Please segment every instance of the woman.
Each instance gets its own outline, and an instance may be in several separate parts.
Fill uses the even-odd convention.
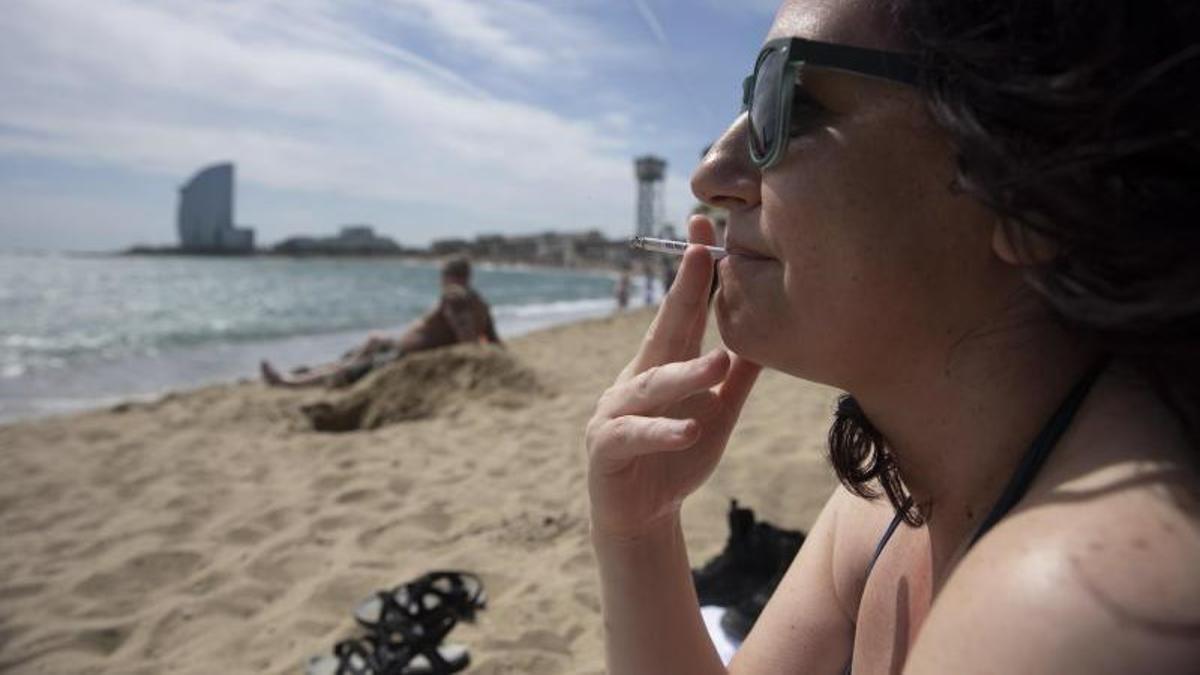
[[[260,371],[264,382],[271,386],[293,388],[316,387],[343,387],[353,384],[381,365],[395,361],[413,353],[463,343],[477,343],[501,345],[488,304],[471,286],[471,264],[466,257],[456,256],[444,262],[441,269],[441,294],[436,305],[408,326],[398,340],[379,334],[371,334],[366,342],[343,355],[338,361],[311,368],[302,368],[288,375],[281,374],[266,360],[260,361]]]
[[[1010,0],[789,0],[781,7],[747,89],[748,109],[712,148],[693,178],[693,190],[705,203],[728,209],[727,257],[719,263],[715,317],[727,348],[699,356],[712,265],[703,249],[692,247],[638,354],[601,398],[587,430],[593,541],[601,574],[610,673],[725,673],[701,623],[680,528],[680,502],[706,479],[718,461],[761,365],[845,389],[830,436],[832,459],[843,485],[830,497],[799,555],[728,670],[735,673],[974,673],[1193,672],[1200,659],[1200,425],[1200,339],[1200,189],[1198,16],[1191,0],[1062,2]],[[692,242],[712,243],[712,223],[696,216],[689,231]]]

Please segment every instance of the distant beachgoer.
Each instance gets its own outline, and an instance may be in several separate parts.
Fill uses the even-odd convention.
[[[628,307],[630,292],[630,274],[627,266],[623,266],[617,281],[615,290],[615,294],[618,310],[624,310]]]
[[[644,286],[644,302],[647,307],[653,304],[654,274],[652,266],[649,262],[643,262],[642,267]]]
[[[374,368],[412,353],[460,343],[483,343],[500,344],[488,304],[470,286],[470,263],[466,258],[456,257],[443,264],[441,277],[442,291],[438,305],[408,327],[398,340],[373,333],[364,344],[348,352],[338,361],[317,367],[296,369],[289,375],[280,374],[266,359],[261,364],[261,374],[266,384],[283,387],[346,386],[360,379]]]

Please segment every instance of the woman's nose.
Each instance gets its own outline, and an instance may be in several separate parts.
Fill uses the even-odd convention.
[[[758,206],[760,198],[760,173],[750,160],[746,139],[747,127],[746,115],[742,114],[713,145],[692,175],[691,185],[694,195],[701,201],[712,206],[733,211],[750,209]]]

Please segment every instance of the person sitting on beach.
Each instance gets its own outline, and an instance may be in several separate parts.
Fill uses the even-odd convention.
[[[360,379],[377,366],[400,358],[407,354],[460,343],[479,343],[502,344],[496,331],[488,304],[470,285],[470,262],[465,257],[455,257],[444,263],[441,273],[441,295],[437,305],[407,328],[399,340],[380,335],[371,335],[364,344],[346,353],[339,361],[311,368],[301,368],[288,375],[281,374],[266,360],[260,364],[262,376],[266,384],[283,387],[346,386]]]
[[[1193,0],[784,0],[744,89],[743,111],[707,154],[691,179],[698,198],[729,213],[714,316],[725,346],[701,356],[713,264],[705,247],[692,245],[638,352],[600,399],[585,432],[592,543],[598,564],[608,673],[674,675],[800,673],[1021,674],[1195,673],[1200,660],[1200,210],[1200,6]],[[726,670],[705,629],[692,580],[680,515],[683,502],[715,471],[762,366],[842,389],[829,435],[829,457],[841,484],[827,499],[801,550]],[[695,215],[689,224],[690,242],[714,244],[713,222]]]

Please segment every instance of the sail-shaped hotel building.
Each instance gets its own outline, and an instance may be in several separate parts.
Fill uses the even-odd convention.
[[[238,228],[233,225],[234,180],[234,165],[229,162],[206,167],[180,188],[178,215],[178,226],[181,248],[185,251],[223,253],[250,253],[254,251],[254,233],[252,229]]]

